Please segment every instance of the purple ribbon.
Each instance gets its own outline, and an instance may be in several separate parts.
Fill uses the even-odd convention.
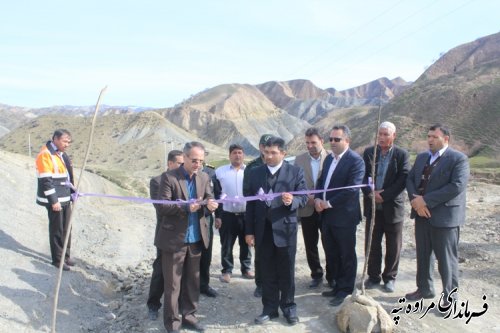
[[[140,203],[165,204],[180,205],[196,203],[203,205],[207,203],[207,200],[192,199],[188,200],[159,200],[136,197],[121,196],[93,193],[85,193],[76,191],[76,188],[69,181],[65,184],[72,188],[75,192],[71,194],[74,202],[80,197],[98,197],[122,200],[130,201]],[[245,197],[241,196],[229,197],[224,194],[221,195],[221,198],[214,201],[220,204],[229,203],[241,203],[258,200],[263,201],[270,201],[277,197],[279,197],[285,192],[269,193],[265,193],[262,189],[259,189],[259,193],[253,196],[247,196]],[[373,188],[373,184],[363,184],[357,185],[320,190],[311,190],[287,192],[293,195],[307,195],[327,192],[348,189],[367,187]]]

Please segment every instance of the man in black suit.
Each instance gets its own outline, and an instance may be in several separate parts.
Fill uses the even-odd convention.
[[[149,298],[148,296],[147,304],[149,312],[148,313],[150,319],[155,321],[158,317],[158,312],[161,306],[161,299],[164,289],[164,283],[161,265],[161,250],[157,247],[157,256],[153,263],[153,270],[150,285]],[[176,169],[183,164],[183,152],[179,150],[173,150],[168,153],[167,162],[167,171]],[[160,186],[161,175],[159,175],[150,179],[150,197],[154,200],[158,199],[159,186]],[[156,203],[155,205],[156,217],[157,222],[155,230],[155,236],[157,233],[161,223],[161,217],[158,212]]]
[[[317,182],[317,188],[326,191],[315,195],[315,208],[322,218],[322,232],[325,248],[327,263],[331,270],[332,276],[335,282],[334,288],[330,291],[323,292],[322,295],[328,297],[335,297],[329,302],[333,307],[341,304],[347,295],[351,294],[354,289],[357,267],[357,260],[355,248],[356,242],[356,228],[361,219],[361,210],[359,200],[359,188],[352,188],[327,191],[325,190],[357,185],[361,185],[365,171],[363,159],[355,152],[349,148],[351,134],[349,129],[346,125],[333,126],[329,137],[332,153],[325,159],[321,175]]]
[[[245,238],[248,245],[252,246],[256,245],[259,249],[261,275],[262,279],[262,297],[263,309],[262,314],[255,318],[256,324],[262,324],[278,316],[278,306],[282,311],[289,325],[296,325],[299,321],[294,300],[295,288],[295,261],[298,224],[297,209],[305,206],[307,199],[307,195],[293,195],[289,192],[306,190],[305,182],[302,169],[287,163],[283,160],[285,156],[284,140],[277,137],[270,137],[265,144],[264,155],[266,164],[252,169],[249,174],[250,180],[249,184],[251,193],[263,192],[268,193],[282,193],[279,197],[265,201],[248,201],[245,216]]]
[[[408,152],[398,147],[393,144],[396,137],[396,128],[393,123],[386,121],[380,124],[378,131],[378,141],[376,159],[375,164],[373,160],[374,146],[365,149],[363,156],[366,170],[363,183],[367,184],[369,179],[372,175],[373,166],[375,166],[374,191],[369,186],[362,189],[364,196],[363,200],[364,208],[364,215],[366,219],[365,248],[368,244],[369,231],[372,218],[372,200],[374,196],[376,206],[371,246],[368,262],[368,279],[364,282],[366,288],[374,288],[379,285],[382,279],[384,283],[384,292],[394,292],[396,278],[398,271],[399,260],[402,246],[402,234],[405,211],[404,202],[404,191],[406,184],[406,179],[410,168]],[[382,257],[382,240],[384,236],[386,244],[385,253],[385,270],[381,273]]]
[[[449,306],[449,294],[454,288],[458,288],[458,247],[460,228],[465,222],[466,202],[466,192],[469,175],[469,163],[466,155],[448,146],[450,137],[450,129],[440,124],[435,124],[428,129],[428,140],[429,150],[418,155],[407,179],[406,186],[412,209],[411,218],[415,218],[415,235],[417,259],[416,291],[405,295],[406,299],[410,301],[419,300],[423,298],[433,298],[435,295],[432,276],[434,265],[433,252],[438,262],[438,269],[441,277],[444,297],[442,306]]]

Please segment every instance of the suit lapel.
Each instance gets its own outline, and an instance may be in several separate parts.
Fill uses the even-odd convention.
[[[184,171],[184,169],[178,168],[177,170],[177,174],[182,194],[183,194],[183,198],[178,198],[181,199],[188,200],[189,198],[189,193],[187,187],[187,183]]]
[[[313,188],[315,184],[313,180],[311,164],[310,157],[309,155],[306,155],[305,160],[304,166],[303,171],[304,169],[304,177],[307,184],[312,184]]]
[[[201,170],[197,172],[195,176],[196,186],[197,195],[197,199],[200,198],[204,198],[205,192],[205,185],[199,172],[203,172]]]
[[[336,166],[331,178],[329,186],[331,183],[332,185],[332,182],[335,178],[335,176],[343,167],[350,155],[350,149],[348,149],[344,155],[342,157]],[[332,160],[333,162],[333,158],[332,156]]]
[[[393,183],[393,177],[397,172],[396,168],[398,159],[398,154],[397,150],[395,146],[393,146],[392,151],[392,155],[389,161],[385,177],[384,178],[384,182],[383,186],[384,188],[388,185],[392,183]]]
[[[286,184],[288,170],[288,166],[284,160],[280,171],[277,178],[274,192],[282,192],[282,184]],[[288,191],[288,189],[283,189],[286,191]]]

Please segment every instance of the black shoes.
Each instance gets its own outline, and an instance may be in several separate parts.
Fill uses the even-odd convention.
[[[257,324],[263,324],[271,320],[279,317],[279,314],[277,313],[265,314],[263,313],[254,319],[254,322]],[[288,316],[287,319],[288,321]],[[298,322],[298,317],[297,320]]]
[[[189,322],[183,321],[182,323],[182,327],[188,329],[193,330],[199,332],[203,332],[205,331],[205,327],[201,324],[198,322]]]
[[[148,311],[148,316],[150,320],[154,321],[158,319],[158,311],[159,310],[155,309],[150,308]]]
[[[435,297],[435,294],[431,293],[424,294],[419,290],[417,289],[415,292],[409,293],[405,295],[406,300],[409,301],[417,301],[423,298],[427,299],[431,299]]]
[[[364,283],[364,287],[367,289],[372,289],[376,288],[380,285],[380,281],[376,281],[370,278],[367,278]]]
[[[205,295],[205,296],[214,298],[217,297],[218,294],[216,290],[209,286],[210,287],[205,288],[200,290],[200,293]]]
[[[344,297],[340,296],[335,296],[331,301],[330,299],[329,305],[332,306],[338,306],[342,304],[345,298],[345,295]]]
[[[76,264],[76,262],[70,258],[66,258],[68,259],[65,259],[65,264],[69,266],[75,266]]]
[[[65,263],[63,263],[63,270],[66,271],[70,271],[70,267]],[[56,262],[52,263],[52,265],[59,269],[60,264],[59,262]]]
[[[321,284],[322,282],[322,278],[314,278],[316,279],[312,279],[310,285],[309,283],[309,288],[312,289],[318,288]]]
[[[322,295],[324,297],[335,297],[336,293],[337,292],[333,289],[331,290],[322,292],[321,296]]]
[[[386,292],[391,293],[395,291],[395,280],[390,280],[384,284],[383,290]]]
[[[289,315],[285,316],[287,323],[293,326],[294,325],[298,324],[299,323],[299,319],[298,316],[294,315]]]

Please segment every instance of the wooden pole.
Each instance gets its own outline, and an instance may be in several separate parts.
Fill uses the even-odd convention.
[[[71,231],[72,222],[75,208],[77,206],[78,198],[73,202],[73,209],[70,215],[68,223],[67,232],[65,236],[63,249],[59,266],[58,276],[54,293],[54,297],[52,317],[52,325],[51,332],[55,333],[57,313],[58,299],[62,275],[64,260]],[[101,99],[103,94],[106,90],[108,86],[105,86],[100,93],[96,104],[93,118],[86,152],[78,181],[76,188],[76,192],[78,193],[79,187],[81,182],[88,158],[93,137],[95,125],[96,120],[100,104]]]

